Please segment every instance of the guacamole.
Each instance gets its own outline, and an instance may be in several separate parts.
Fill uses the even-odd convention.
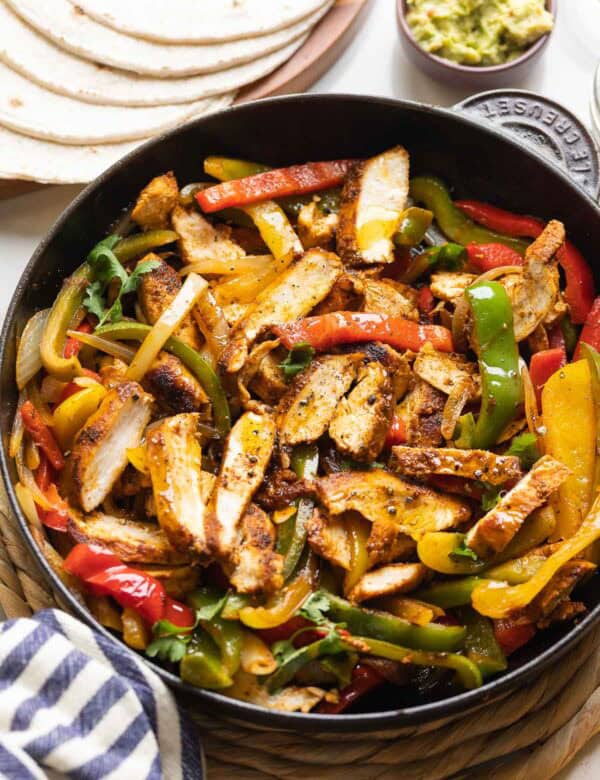
[[[477,66],[487,66],[501,64],[520,55],[533,43],[553,28],[553,17],[545,8],[544,0],[408,0],[407,21],[418,44],[427,51],[441,57],[463,64]]]

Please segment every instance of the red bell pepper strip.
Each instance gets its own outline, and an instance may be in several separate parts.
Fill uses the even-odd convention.
[[[548,334],[549,344],[550,349],[560,348],[566,353],[566,344],[564,334],[560,322],[552,326],[552,328],[548,330]]]
[[[600,297],[596,297],[585,321],[573,358],[574,361],[579,360],[581,356],[580,344],[584,342],[598,351],[600,350]]]
[[[521,622],[507,617],[507,619],[497,619],[493,621],[494,635],[503,652],[507,656],[514,652],[531,640],[536,632],[536,628],[534,624],[527,622]]]
[[[452,332],[442,326],[422,325],[410,320],[379,314],[348,312],[334,312],[326,314],[302,319],[277,326],[272,329],[286,348],[290,349],[296,344],[306,342],[318,351],[325,351],[333,347],[345,344],[376,341],[388,344],[396,349],[418,351],[429,341],[435,349],[446,352],[453,352]]]
[[[544,223],[537,218],[521,215],[475,200],[459,200],[454,202],[455,206],[477,223],[494,231],[514,237],[523,237],[536,238],[544,228]]]
[[[72,381],[67,384],[63,389],[59,397],[57,404],[58,405],[74,394],[85,388],[76,382]],[[84,368],[82,368],[83,375],[100,383],[102,382],[101,376],[97,373],[91,370]]]
[[[70,358],[78,354],[82,346],[82,343],[70,335],[66,340],[63,352],[63,357]],[[85,333],[91,333],[93,329],[92,325],[85,319],[76,329],[78,332]]]
[[[53,471],[45,454],[41,453],[40,463],[35,473],[35,481],[41,491],[54,506],[59,508],[49,510],[45,510],[36,505],[36,508],[40,521],[46,526],[60,532],[66,532],[69,518],[68,511],[68,505],[61,497],[54,482],[54,476]]]
[[[345,160],[317,162],[271,170],[243,178],[220,183],[197,193],[196,200],[204,212],[214,212],[230,207],[238,207],[276,198],[310,193],[340,185],[351,167],[355,164],[356,160]]]
[[[96,595],[111,595],[122,607],[129,607],[137,611],[146,622],[151,625],[164,618],[183,627],[191,626],[194,622],[192,611],[167,596],[162,583],[152,576],[123,564],[117,556],[97,545],[76,544],[64,561],[64,569],[85,582]]]
[[[366,664],[358,663],[352,672],[352,679],[350,683],[340,691],[339,699],[337,703],[323,701],[317,708],[317,712],[323,714],[338,714],[343,712],[348,709],[351,705],[370,692],[381,686],[386,680],[373,668]]]
[[[576,324],[583,324],[592,306],[595,287],[592,271],[580,252],[568,239],[558,253],[558,260],[564,271],[566,279],[565,300],[569,306],[572,321]],[[493,230],[515,237],[526,237],[537,238],[544,228],[544,223],[538,219],[513,213],[478,201],[464,200],[454,202],[460,210],[476,222]]]
[[[43,421],[39,413],[31,401],[27,400],[23,404],[20,411],[24,426],[34,442],[42,451],[47,457],[52,467],[58,471],[64,467],[65,463],[62,453],[50,429]]]
[[[538,407],[541,407],[541,399],[543,387],[549,378],[558,370],[566,364],[566,353],[564,348],[557,347],[557,348],[539,351],[532,356],[529,369],[530,375],[535,391],[538,403]]]
[[[425,285],[419,291],[417,298],[417,306],[421,314],[428,315],[432,312],[435,306],[435,300],[433,295],[429,286]]]
[[[484,272],[494,268],[505,266],[516,265],[521,266],[523,263],[523,259],[520,254],[511,248],[499,243],[479,244],[471,243],[466,247],[469,264],[478,271]]]
[[[388,448],[397,445],[406,444],[408,441],[408,432],[404,420],[396,416],[394,416],[386,437],[384,446]]]

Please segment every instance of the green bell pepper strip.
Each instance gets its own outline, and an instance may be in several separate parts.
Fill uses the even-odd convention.
[[[327,616],[337,623],[344,623],[349,632],[354,635],[359,634],[416,649],[438,651],[454,650],[461,646],[466,633],[465,628],[458,626],[446,626],[432,623],[426,626],[416,626],[403,619],[373,610],[357,607],[338,596],[321,591],[328,601]]]
[[[470,607],[460,607],[456,612],[457,618],[467,629],[464,645],[465,653],[470,660],[477,665],[483,677],[489,676],[505,670],[508,664],[505,656],[496,639],[491,621],[478,613]]]
[[[86,290],[92,279],[92,273],[88,264],[84,263],[64,281],[63,285],[50,311],[45,325],[40,344],[40,353],[42,362],[47,372],[64,381],[68,381],[81,374],[82,368],[77,356],[65,358],[63,353],[67,338],[67,332],[72,326],[73,321],[77,313],[81,309]]]
[[[272,693],[285,686],[304,665],[323,656],[348,652],[354,649],[345,643],[336,631],[331,631],[326,637],[296,650],[285,659],[274,673],[267,679],[267,689]]]
[[[231,416],[229,406],[225,392],[217,375],[209,364],[202,358],[198,352],[177,338],[171,337],[165,343],[163,349],[179,358],[196,377],[202,386],[212,404],[215,427],[223,439],[228,433],[231,427]],[[95,335],[114,340],[130,340],[142,342],[150,331],[152,327],[141,323],[123,320],[119,322],[103,326],[95,331]]]
[[[542,565],[545,559],[543,556],[534,556],[530,555],[494,566],[486,571],[484,576],[473,576],[458,578],[435,584],[414,593],[414,598],[446,609],[470,604],[472,593],[479,584],[488,579],[506,582],[511,585],[521,584],[528,581]]]
[[[252,597],[246,594],[230,593],[221,611],[220,616],[223,620],[238,620],[240,611],[245,607],[251,606],[252,602]]]
[[[478,282],[466,289],[465,295],[472,312],[482,386],[482,403],[470,446],[475,449],[488,449],[493,446],[506,427],[514,418],[523,397],[522,382],[519,369],[519,354],[514,334],[511,304],[505,289],[500,283],[492,281]]]
[[[478,225],[470,219],[454,205],[447,187],[439,178],[426,176],[413,178],[410,183],[410,195],[416,202],[424,204],[426,208],[433,212],[435,219],[440,228],[449,239],[465,246],[472,242],[479,244],[500,243],[513,249],[523,256],[528,245],[527,242],[494,232]]]
[[[433,667],[443,667],[453,669],[461,682],[466,689],[473,689],[482,686],[482,674],[477,665],[471,660],[461,655],[445,652],[426,652],[403,647],[384,641],[372,639],[368,637],[357,636],[353,637],[369,646],[370,654],[376,656],[403,663],[409,663],[420,666]]]
[[[183,681],[197,687],[216,690],[229,687],[233,684],[233,680],[227,672],[221,660],[219,649],[213,640],[206,632],[197,630],[188,646],[187,651],[180,664],[180,675]]]
[[[421,243],[433,220],[433,213],[428,210],[413,206],[406,209],[401,215],[398,228],[393,237],[394,243],[400,247],[414,247]]]
[[[304,549],[307,535],[306,524],[314,509],[314,501],[309,498],[301,498],[296,502],[297,508],[296,513],[282,524],[279,530],[281,534],[282,543],[278,547],[278,551],[285,554],[282,573],[285,581],[293,574]],[[316,475],[319,461],[319,451],[315,445],[300,445],[294,449],[291,459],[292,468],[299,478],[313,479]]]
[[[222,619],[222,612],[229,596],[216,588],[210,587],[199,587],[187,596],[187,603],[195,612],[198,623],[210,636],[219,649],[223,666],[228,676],[232,676],[238,671],[243,641],[243,630],[237,621]]]
[[[112,250],[121,263],[126,263],[159,247],[175,242],[178,238],[178,234],[171,230],[152,230],[123,238]]]
[[[401,281],[408,284],[412,284],[420,277],[424,274],[432,271],[443,270],[455,271],[462,269],[467,258],[467,252],[465,248],[459,244],[449,242],[442,244],[427,248],[413,259],[406,271],[402,274]]]

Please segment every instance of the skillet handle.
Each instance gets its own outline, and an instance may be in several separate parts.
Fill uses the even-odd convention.
[[[466,113],[480,121],[488,123],[516,138],[519,142],[530,146],[537,152],[547,156],[566,173],[594,200],[598,200],[600,192],[600,164],[598,147],[585,125],[570,111],[554,101],[525,90],[500,89],[480,93],[469,97],[454,107],[458,111]]]

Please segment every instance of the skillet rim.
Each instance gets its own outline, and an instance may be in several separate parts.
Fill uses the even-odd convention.
[[[534,658],[476,689],[433,702],[381,712],[331,716],[312,713],[285,713],[229,698],[218,692],[195,688],[143,656],[127,648],[158,675],[169,687],[182,693],[186,699],[200,702],[208,712],[212,709],[234,720],[252,722],[275,729],[303,732],[351,733],[388,730],[399,727],[421,725],[461,712],[465,714],[536,678],[578,644],[600,620],[600,601],[583,619],[576,623],[557,641]],[[454,108],[437,107],[409,100],[345,93],[300,94],[264,98],[230,107],[172,129],[144,143],[113,164],[79,193],[49,229],[35,250],[20,277],[7,308],[0,336],[0,367],[4,366],[11,330],[31,275],[42,259],[48,245],[68,222],[72,214],[118,171],[127,166],[130,161],[161,145],[164,141],[212,119],[216,115],[232,115],[231,121],[263,104],[285,107],[289,103],[363,103],[367,106],[375,104],[409,110],[418,114],[433,115],[470,126],[527,154],[552,175],[560,177],[576,198],[587,200],[600,220],[600,208],[594,199],[561,170],[534,148],[521,145],[517,139]],[[10,474],[6,435],[2,435],[0,447],[0,469],[11,508],[17,519],[20,531],[49,584],[58,592],[77,616],[104,636],[127,647],[96,620],[79,602],[53,571],[34,539],[16,497]]]

